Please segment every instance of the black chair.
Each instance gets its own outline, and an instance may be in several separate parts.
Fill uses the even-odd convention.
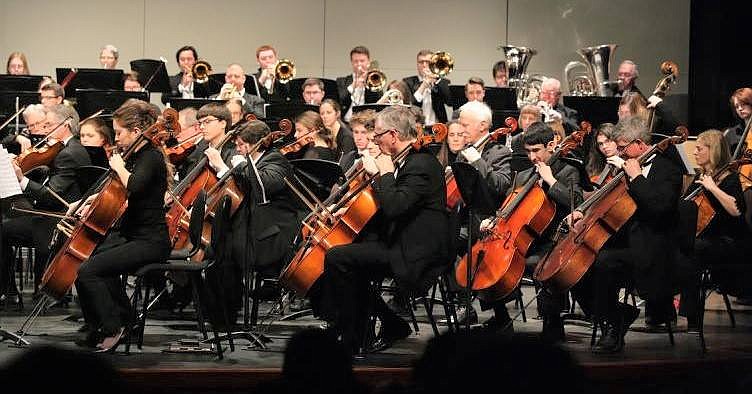
[[[201,295],[203,290],[209,292],[216,293],[225,320],[224,325],[229,334],[230,326],[221,283],[208,284],[205,279],[207,270],[211,268],[218,269],[222,262],[226,238],[224,234],[230,223],[229,213],[230,205],[229,199],[225,198],[219,203],[219,207],[214,217],[211,245],[206,251],[206,256],[201,262],[191,261],[200,249],[202,228],[205,214],[206,193],[201,191],[195,201],[192,208],[189,225],[189,235],[193,248],[188,251],[175,251],[166,263],[145,265],[135,273],[136,279],[135,289],[133,295],[133,303],[132,318],[136,322],[134,330],[137,335],[137,348],[142,349],[146,318],[149,307],[149,295],[150,289],[148,285],[144,288],[144,281],[146,275],[155,272],[185,273],[189,275],[192,288],[193,301],[196,311],[198,326],[204,340],[208,339],[202,307],[204,305]],[[218,359],[223,359],[223,350],[219,339],[218,322],[212,320],[211,324]],[[141,295],[142,287],[144,291],[143,302],[140,315],[137,310]],[[231,337],[229,343],[230,349],[234,352],[234,344]],[[129,353],[130,341],[126,345],[126,353]],[[215,279],[220,275],[214,275]]]
[[[714,290],[722,296],[732,329],[736,327],[735,316],[727,293],[712,280],[712,271],[710,268],[706,268],[701,271],[699,281],[699,286],[700,290],[699,295],[699,310],[698,332],[701,346],[704,353],[707,349],[704,334],[704,316],[706,300]]]

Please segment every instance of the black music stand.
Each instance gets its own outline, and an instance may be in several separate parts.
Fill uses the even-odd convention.
[[[618,109],[621,98],[617,97],[583,96],[563,96],[563,103],[564,105],[578,111],[581,120],[585,120],[591,123],[593,129],[597,129],[602,123],[618,123]]]
[[[303,103],[302,88],[304,82],[309,78],[294,78],[288,82],[289,90],[288,98],[291,103]],[[315,78],[322,81],[324,85],[324,99],[332,99],[339,102],[338,88],[335,80],[320,78]]]
[[[374,112],[379,112],[386,108],[392,106],[389,104],[381,104],[373,103],[371,104],[366,104],[353,106],[352,109],[353,114],[370,109],[376,111]]]
[[[40,84],[44,77],[40,75],[0,75],[0,91],[27,91],[34,92],[38,91]]]
[[[199,99],[201,98],[187,99],[179,98],[171,98],[168,102],[169,106],[179,111],[184,109],[190,107],[194,108],[198,110],[204,105],[214,103],[225,104],[228,100],[210,99]]]
[[[144,90],[151,92],[171,93],[171,89],[168,75],[166,69],[166,64],[162,60],[148,59],[139,59],[130,62],[131,71],[132,70],[138,73],[138,80]]]
[[[124,74],[123,70],[117,69],[103,69],[77,68],[75,75],[65,87],[65,91],[66,97],[74,97],[77,89],[123,90],[123,86]],[[57,81],[63,82],[71,72],[72,68],[56,68]]]
[[[130,99],[136,99],[148,102],[149,98],[148,92],[137,92],[117,90],[80,89],[76,91],[77,103],[77,109],[81,118],[85,118],[95,113],[101,109],[104,109],[104,115],[111,115],[116,110],[125,102]]]
[[[265,118],[272,121],[278,121],[282,119],[289,119],[293,122],[297,116],[307,111],[319,112],[319,106],[306,104],[294,103],[286,103],[282,104],[264,104]]]
[[[493,110],[518,111],[517,102],[517,92],[516,88],[502,87],[485,87],[485,91],[484,102]]]
[[[324,201],[329,196],[331,187],[345,177],[343,171],[339,164],[331,161],[315,159],[299,159],[289,161],[295,168],[296,178],[302,182],[305,186],[313,192],[320,201]]]
[[[495,212],[496,206],[486,182],[477,170],[472,165],[462,162],[456,162],[451,164],[452,171],[465,206],[467,210],[468,224],[468,244],[466,258],[466,284],[465,305],[470,311],[472,300],[473,268],[472,264],[473,228],[473,214],[491,215]],[[470,329],[470,319],[467,319],[466,326],[468,333]],[[484,256],[480,255],[477,264],[480,265]]]

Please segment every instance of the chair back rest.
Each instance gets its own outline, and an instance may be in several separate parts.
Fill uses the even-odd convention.
[[[207,198],[205,190],[201,190],[195,200],[192,206],[189,222],[189,237],[194,249],[200,248],[201,243],[201,238],[206,207],[206,200]]]
[[[229,196],[224,196],[220,201],[215,213],[214,219],[212,224],[211,239],[211,249],[213,253],[214,263],[216,265],[222,262],[225,254],[227,240],[228,241],[231,237],[227,235],[230,233],[231,223],[230,213],[231,205],[231,200]]]

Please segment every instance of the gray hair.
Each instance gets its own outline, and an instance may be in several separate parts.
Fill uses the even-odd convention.
[[[383,124],[385,130],[395,129],[399,134],[399,139],[403,141],[409,140],[417,138],[416,118],[414,112],[407,106],[394,105],[386,108],[379,112],[377,117]]]
[[[80,130],[79,123],[79,116],[75,109],[67,105],[62,104],[58,104],[48,109],[48,112],[53,114],[57,123],[62,122],[68,117],[72,118],[67,122],[73,135],[78,135]]]
[[[104,52],[106,50],[112,53],[115,59],[117,60],[119,57],[119,53],[118,49],[114,46],[110,44],[106,44],[108,45],[103,46],[100,51],[100,54]]]
[[[41,104],[31,104],[33,105],[29,105],[23,112],[23,116],[25,120],[26,119],[33,114],[37,114],[42,116],[46,116],[46,111],[45,107]]]
[[[636,63],[630,60],[625,60],[620,64],[627,64],[633,66],[633,73],[634,79],[638,79],[637,78],[639,75],[638,67]]]
[[[461,115],[464,112],[471,114],[477,119],[481,121],[485,121],[489,126],[489,128],[492,123],[492,112],[489,106],[482,102],[474,101],[470,101],[461,106],[459,110]]]
[[[631,142],[638,139],[647,144],[651,144],[651,134],[646,125],[645,121],[641,118],[637,116],[631,116],[619,121],[614,128],[613,139],[621,139],[628,142]]]

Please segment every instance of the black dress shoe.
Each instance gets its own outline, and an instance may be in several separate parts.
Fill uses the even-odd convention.
[[[400,320],[399,322],[395,322],[383,324],[380,333],[376,338],[366,349],[367,353],[379,352],[392,347],[395,342],[407,338],[412,332],[412,330],[407,322]]]
[[[612,354],[620,352],[623,348],[623,339],[619,330],[614,325],[610,324],[605,328],[604,332],[597,342],[590,351],[596,354]]]
[[[476,311],[472,307],[468,309],[464,306],[457,306],[455,312],[458,321],[461,326],[467,324],[467,319],[469,319],[471,325],[478,323],[478,316]],[[451,320],[447,318],[443,318],[436,323],[444,325],[448,325]],[[454,323],[452,317],[452,323]]]

